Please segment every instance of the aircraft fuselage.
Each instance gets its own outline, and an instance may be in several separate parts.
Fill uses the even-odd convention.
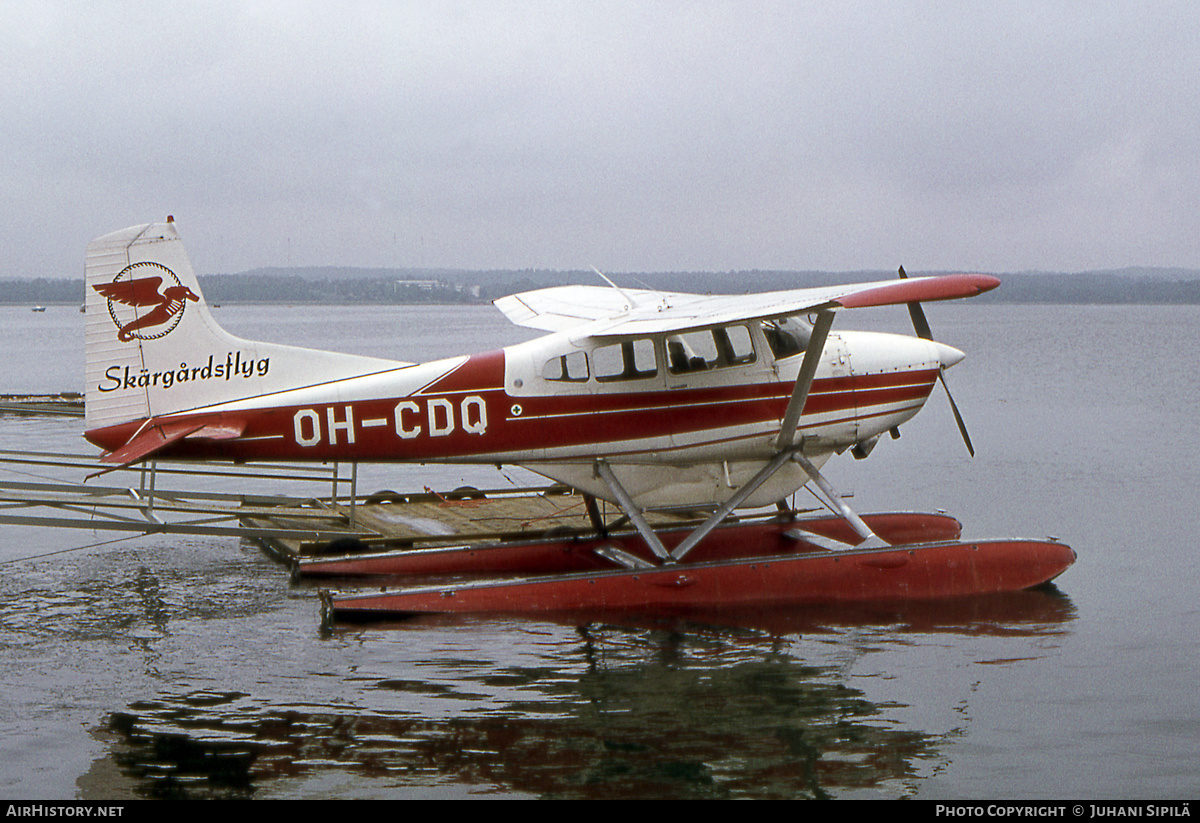
[[[614,463],[669,464],[768,458],[799,369],[800,351],[777,356],[759,323],[735,325],[739,348],[691,356],[689,364],[670,360],[671,335],[647,337],[631,363],[602,345],[576,346],[564,332],[500,350],[416,365],[156,417],[152,423],[202,421],[208,428],[161,451],[158,456],[201,459],[515,463],[590,462],[600,456]],[[889,430],[913,416],[925,402],[936,379],[940,361],[937,345],[912,337],[844,331],[830,337],[800,422],[807,453],[839,451]],[[141,379],[177,385],[204,379],[252,381],[269,373],[270,364],[235,352],[219,352],[169,375],[143,375]],[[137,420],[87,431],[89,441],[111,451],[126,443],[147,421]],[[241,432],[227,439],[204,434],[215,430]],[[118,372],[112,381],[132,379]]]

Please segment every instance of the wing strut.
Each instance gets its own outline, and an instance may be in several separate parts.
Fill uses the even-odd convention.
[[[825,344],[834,316],[834,311],[826,309],[819,312],[797,377],[793,393],[781,422],[781,428],[776,444],[776,449],[781,452],[790,449],[793,444],[801,415],[824,349]]]

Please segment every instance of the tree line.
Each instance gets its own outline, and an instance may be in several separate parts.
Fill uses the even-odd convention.
[[[410,304],[486,303],[504,295],[548,286],[575,283],[603,284],[593,272],[562,272],[534,270],[452,271],[322,269],[299,274],[282,268],[237,274],[206,275],[198,279],[209,303]],[[1166,274],[1152,270],[1124,270],[1107,272],[1002,274],[1002,287],[979,298],[990,302],[1025,303],[1140,304],[1200,304],[1200,270],[1170,270]],[[753,271],[745,272],[683,272],[610,275],[614,281],[626,287],[705,293],[741,293],[827,285],[850,281],[886,280],[895,275],[887,272],[828,273],[824,272]],[[32,305],[83,304],[85,287],[81,279],[0,278],[0,304]]]

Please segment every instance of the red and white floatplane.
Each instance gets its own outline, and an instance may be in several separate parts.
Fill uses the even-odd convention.
[[[920,303],[973,296],[998,286],[997,278],[975,274],[906,278],[748,295],[705,296],[606,286],[563,286],[507,296],[494,303],[512,322],[549,332],[537,339],[495,351],[418,364],[242,340],[223,331],[211,316],[171,219],[164,223],[136,226],[98,238],[87,247],[86,438],[106,451],[100,461],[113,467],[158,459],[517,464],[578,491],[594,512],[597,498],[619,506],[632,528],[612,534],[598,517],[592,537],[421,550],[345,559],[338,574],[460,575],[456,581],[325,595],[334,617],[438,612],[687,611],[853,601],[947,598],[1027,589],[1054,579],[1076,559],[1073,550],[1059,542],[1017,539],[961,541],[959,521],[941,514],[856,514],[820,472],[825,461],[847,450],[859,458],[917,413],[963,352],[933,340]],[[830,330],[840,309],[907,304],[918,336]],[[807,484],[835,515],[744,517],[744,512],[778,503]],[[673,507],[706,511],[706,519],[684,530],[651,527],[645,513]]]

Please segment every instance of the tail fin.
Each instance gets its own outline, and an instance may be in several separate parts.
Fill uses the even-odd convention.
[[[397,368],[407,363],[242,340],[224,331],[212,317],[170,216],[166,223],[135,226],[103,236],[88,245],[86,257],[86,426],[89,430],[345,378]]]

